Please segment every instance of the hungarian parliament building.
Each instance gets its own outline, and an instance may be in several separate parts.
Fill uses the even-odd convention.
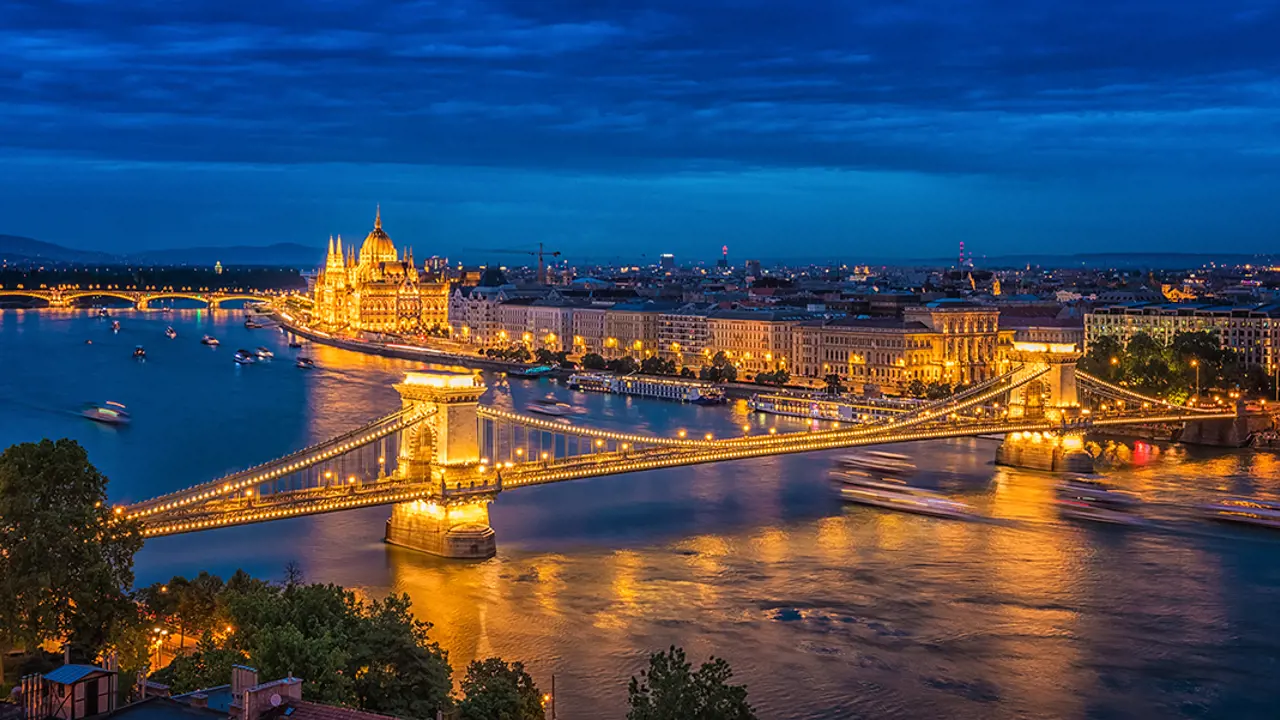
[[[448,327],[448,283],[424,281],[414,263],[412,250],[399,254],[382,226],[379,209],[375,216],[374,226],[357,253],[349,246],[344,254],[341,237],[331,239],[324,268],[316,275],[312,321],[330,330],[378,333],[412,334]]]

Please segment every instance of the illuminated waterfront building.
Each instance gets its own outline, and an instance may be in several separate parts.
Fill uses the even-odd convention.
[[[391,240],[382,227],[379,209],[374,225],[357,254],[349,247],[344,255],[341,238],[331,239],[325,265],[315,278],[313,321],[330,330],[383,333],[413,333],[448,325],[448,282],[424,282],[414,264],[412,250],[407,250],[400,256]]]
[[[1235,350],[1244,362],[1274,369],[1280,365],[1280,303],[1244,305],[1216,305],[1197,303],[1131,303],[1097,308],[1085,315],[1085,346],[1104,336],[1112,336],[1125,343],[1135,334],[1146,333],[1164,345],[1172,342],[1174,336],[1182,332],[1211,332],[1217,335],[1221,348]]]

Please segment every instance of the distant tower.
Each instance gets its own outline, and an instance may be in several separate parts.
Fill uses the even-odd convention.
[[[216,274],[220,275],[223,271],[223,267],[220,262],[221,261],[216,261],[214,270]]]
[[[727,252],[727,244],[722,247],[722,257],[717,263],[717,267],[722,269],[726,269],[730,266],[728,265]]]
[[[959,244],[958,268],[962,268],[964,266],[965,258],[965,254],[964,241],[960,239]]]

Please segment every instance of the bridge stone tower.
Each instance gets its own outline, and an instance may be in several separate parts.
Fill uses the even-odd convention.
[[[1009,419],[1046,420],[1052,423],[1061,423],[1078,418],[1081,412],[1075,373],[1076,365],[1081,355],[1074,344],[1015,342],[1008,358],[1032,368],[1048,368],[1043,375],[1011,391],[1009,401]],[[1055,433],[1023,432],[1007,434],[996,454],[997,464],[1045,470],[1089,473],[1093,471],[1093,459],[1083,449],[1083,435],[1079,433]]]
[[[426,413],[425,419],[406,430],[401,443],[396,474],[404,482],[428,483],[435,488],[429,498],[394,505],[386,530],[386,542],[449,558],[480,559],[496,554],[495,534],[489,523],[487,508],[499,488],[475,483],[480,466],[477,407],[479,399],[486,388],[478,374],[449,370],[430,370],[407,373],[403,381],[394,386],[401,396],[404,409]]]
[[[1076,363],[1082,356],[1074,344],[1055,344],[1016,342],[1008,357],[1012,360],[1033,367],[1047,367],[1048,371],[1035,380],[1013,390],[1009,400],[1010,418],[1047,419],[1054,422],[1077,417],[1081,413],[1075,374]]]

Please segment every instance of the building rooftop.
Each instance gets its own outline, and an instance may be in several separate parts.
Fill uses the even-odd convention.
[[[108,675],[113,672],[100,667],[89,665],[67,664],[53,670],[43,676],[45,681],[63,685],[70,685],[95,675]]]
[[[297,700],[291,700],[276,717],[292,720],[398,720],[392,716],[373,713],[342,707],[332,706]]]
[[[195,693],[204,694],[207,698],[207,705],[209,709],[229,714],[233,696],[230,683],[179,695],[173,696],[174,701],[189,703]]]
[[[173,698],[152,697],[145,700],[120,707],[106,717],[133,720],[207,720],[214,718],[226,720],[229,711],[196,707]]]

